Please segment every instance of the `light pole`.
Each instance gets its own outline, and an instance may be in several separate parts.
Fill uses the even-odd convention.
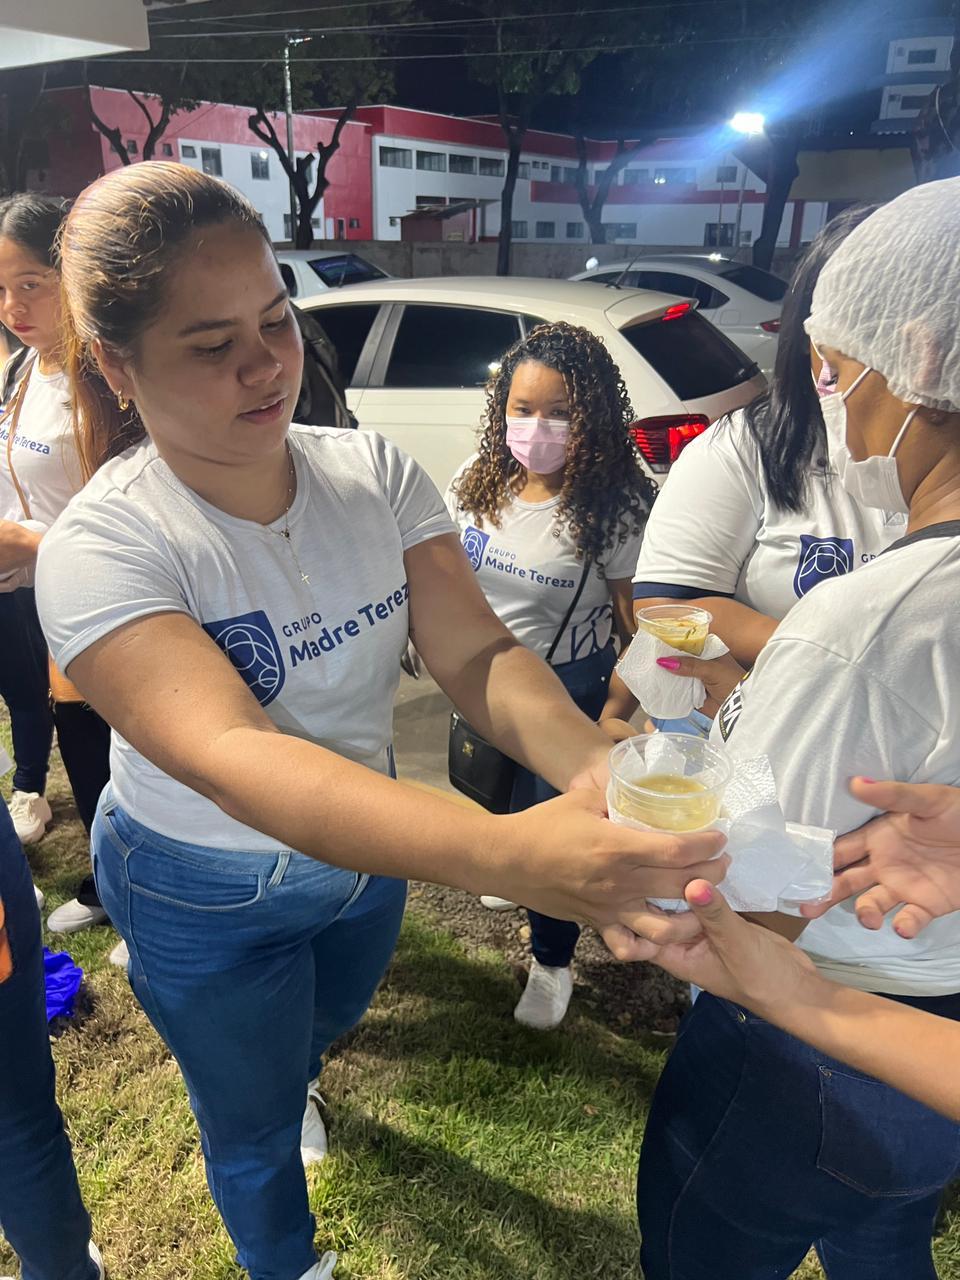
[[[287,34],[284,38],[284,80],[287,152],[291,167],[295,167],[296,161],[294,147],[292,88],[290,66],[290,46],[296,41]],[[293,182],[289,180],[288,185],[290,232],[289,236],[291,247],[295,246],[295,233],[297,202]]]
[[[748,136],[756,136],[763,133],[765,121],[763,114],[748,112],[737,112],[730,122],[730,127],[738,133]],[[747,166],[742,163],[740,180],[734,238],[734,258],[738,257],[740,249],[740,241]]]

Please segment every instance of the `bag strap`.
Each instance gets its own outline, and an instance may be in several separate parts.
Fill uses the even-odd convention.
[[[33,361],[28,366],[21,380],[13,405],[8,434],[6,449],[6,459],[10,477],[19,499],[26,520],[32,519],[30,505],[25,493],[17,477],[13,462],[13,449],[23,404],[27,387],[33,367]]]
[[[585,558],[581,575],[575,594],[568,608],[546,656],[545,660],[549,665],[555,653],[563,634],[569,623],[582,595],[592,563],[592,557]]]

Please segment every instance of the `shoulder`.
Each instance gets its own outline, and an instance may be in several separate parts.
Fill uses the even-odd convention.
[[[135,526],[147,530],[156,526],[156,517],[164,501],[158,496],[161,489],[169,496],[172,491],[164,485],[158,470],[162,465],[152,445],[145,441],[104,464],[79,492],[75,494],[44,539],[40,550],[51,551],[62,542],[68,541],[78,528],[113,530],[115,536],[124,536],[119,530],[131,531]]]

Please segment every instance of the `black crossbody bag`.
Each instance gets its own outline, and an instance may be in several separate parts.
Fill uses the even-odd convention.
[[[508,813],[518,763],[483,738],[457,711],[451,713],[448,752],[448,773],[450,782],[453,787],[492,813],[497,814]],[[544,660],[550,663],[582,595],[592,562],[588,557],[584,563],[578,587]]]

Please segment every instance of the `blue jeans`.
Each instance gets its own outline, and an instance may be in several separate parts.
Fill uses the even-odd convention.
[[[53,723],[50,705],[47,646],[39,623],[33,588],[21,588],[12,592],[0,592],[0,696],[9,709],[15,766],[13,789],[44,794],[52,742]]]
[[[0,898],[4,905],[7,934],[13,960],[13,974],[0,985],[0,1226],[21,1261],[23,1280],[94,1280],[99,1271],[89,1257],[90,1219],[82,1203],[70,1147],[55,1096],[55,1071],[50,1049],[46,1016],[40,919],[28,866],[5,804],[0,799]]]
[[[783,1280],[795,1271],[811,1246],[815,1246],[829,1280],[935,1280],[930,1240],[942,1189],[960,1167],[960,1127],[895,1090],[832,1059],[730,1003],[703,992],[682,1023],[677,1043],[655,1092],[640,1159],[637,1199],[642,1238],[641,1259],[645,1280]],[[957,1016],[956,997],[924,1002],[925,1007]]]
[[[181,1068],[200,1131],[209,1187],[237,1251],[238,1260],[255,1280],[296,1280],[315,1263],[314,1230],[300,1154],[300,1133],[308,1082],[318,1075],[324,1050],[361,1019],[392,955],[404,910],[406,882],[362,875],[330,866],[298,853],[243,853],[191,845],[165,838],[138,823],[118,805],[108,784],[94,822],[92,841],[97,888],[110,918],[130,948],[129,979],[136,996]]]
[[[594,721],[598,719],[606,702],[610,679],[616,660],[614,649],[611,645],[585,659],[555,666],[554,671],[577,706]],[[531,929],[531,947],[533,955],[540,964],[551,967],[567,967],[571,962],[581,930],[576,923],[558,920],[529,909],[527,913]],[[518,767],[511,798],[510,812],[520,812],[559,794],[542,778],[522,767]]]

